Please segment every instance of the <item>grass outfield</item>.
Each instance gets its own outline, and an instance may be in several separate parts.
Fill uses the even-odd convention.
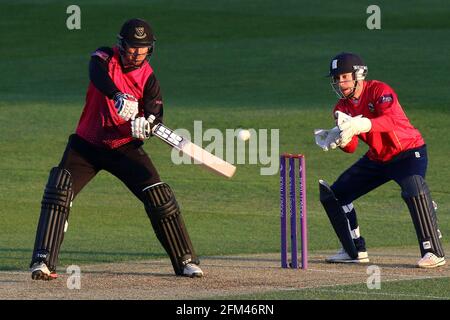
[[[369,78],[382,80],[393,86],[412,123],[420,129],[428,145],[429,167],[427,178],[433,196],[439,205],[439,220],[446,244],[450,227],[450,188],[448,162],[450,138],[444,131],[450,121],[448,79],[450,42],[444,40],[450,38],[450,8],[446,1],[382,1],[382,30],[370,31],[366,29],[366,1],[347,1],[345,7],[334,1],[312,2],[290,1],[205,1],[187,3],[183,1],[154,1],[150,4],[137,1],[77,1],[82,10],[81,31],[69,31],[65,26],[67,1],[17,1],[0,4],[0,26],[3,48],[0,52],[0,67],[3,76],[0,82],[0,270],[23,270],[27,268],[33,245],[42,194],[50,168],[59,162],[69,134],[73,132],[80,115],[88,82],[87,66],[90,52],[100,46],[113,44],[121,23],[135,15],[148,19],[155,30],[158,41],[151,62],[161,83],[165,105],[165,123],[171,127],[192,129],[194,120],[203,120],[203,128],[231,128],[280,129],[280,151],[305,153],[307,158],[308,202],[310,250],[337,249],[338,242],[318,201],[317,182],[320,177],[331,181],[368,149],[361,144],[356,154],[349,155],[336,151],[325,153],[314,145],[312,129],[332,126],[330,111],[336,99],[325,77],[329,60],[336,53],[345,50],[361,53],[369,67]],[[259,175],[261,165],[239,165],[234,179],[226,180],[194,166],[176,166],[171,163],[169,148],[153,138],[145,147],[163,178],[175,191],[197,252],[201,256],[277,252],[279,248],[278,213],[278,175],[264,176]],[[166,257],[155,237],[143,208],[117,179],[103,171],[83,190],[74,203],[60,258],[61,265],[96,263]],[[370,248],[413,245],[417,242],[411,221],[397,185],[389,183],[355,202],[362,231]],[[316,293],[319,299],[327,293]]]

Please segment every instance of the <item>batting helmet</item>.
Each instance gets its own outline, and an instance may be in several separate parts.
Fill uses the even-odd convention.
[[[368,72],[368,68],[363,61],[358,55],[351,53],[346,52],[342,52],[333,58],[330,63],[329,77],[334,77],[346,73],[354,73],[354,79],[357,81],[364,80]]]
[[[354,96],[359,81],[365,80],[366,76],[368,72],[368,68],[363,61],[358,55],[351,53],[343,52],[332,58],[330,65],[328,77],[331,77],[331,85],[333,89],[340,98],[350,98]],[[352,73],[353,77],[354,85],[350,94],[344,95],[340,87],[339,80],[339,76],[346,73]]]
[[[120,50],[124,51],[128,48],[141,48],[148,47],[148,58],[153,52],[154,48],[156,39],[150,26],[146,21],[142,19],[135,18],[129,20],[125,22],[121,28],[120,32],[117,37],[118,39],[118,45]]]

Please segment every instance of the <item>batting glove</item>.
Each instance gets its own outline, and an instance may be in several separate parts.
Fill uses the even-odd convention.
[[[133,138],[136,138],[142,140],[147,139],[150,137],[150,133],[151,127],[150,122],[144,117],[139,117],[137,118],[132,120],[131,123],[131,133]]]
[[[121,92],[117,92],[114,96],[113,99],[115,103],[115,107],[117,111],[119,116],[126,121],[131,120],[129,119],[134,119],[135,117],[138,113],[138,103],[137,99],[133,96],[129,94],[125,94]]]

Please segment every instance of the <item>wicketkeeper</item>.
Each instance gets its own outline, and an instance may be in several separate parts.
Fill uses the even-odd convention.
[[[162,182],[157,171],[149,157],[142,147],[144,139],[150,137],[150,123],[146,120],[153,114],[155,124],[163,121],[163,104],[158,81],[147,59],[151,56],[155,45],[155,39],[151,28],[146,21],[139,19],[132,19],[125,22],[120,31],[117,44],[113,47],[101,47],[92,53],[89,68],[90,83],[87,92],[85,105],[75,133],[71,135],[59,165],[51,170],[44,192],[33,254],[30,266],[33,280],[48,280],[56,278],[56,268],[60,249],[68,223],[69,214],[72,202],[85,185],[101,170],[106,170],[122,181],[128,188],[143,204],[157,237],[169,256],[176,275],[192,277],[201,277],[204,272],[198,267],[199,261],[195,253],[174,194],[168,184]]]
[[[422,268],[434,268],[445,264],[444,251],[440,240],[442,236],[438,228],[435,206],[425,179],[427,164],[427,149],[421,134],[410,122],[402,108],[393,89],[386,84],[376,80],[365,80],[368,68],[360,57],[352,53],[341,53],[331,60],[329,71],[332,86],[340,99],[332,111],[337,125],[329,130],[315,130],[316,143],[326,151],[338,147],[349,154],[355,151],[360,139],[369,146],[368,152],[348,169],[330,186],[323,180],[319,180],[320,200],[343,247],[337,254],[326,259],[329,262],[354,263],[368,263],[369,259],[364,239],[360,233],[353,201],[389,181],[394,180],[401,188],[401,195],[409,210],[417,234],[421,255],[417,265]]]

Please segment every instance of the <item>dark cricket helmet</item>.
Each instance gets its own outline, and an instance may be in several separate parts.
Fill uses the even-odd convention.
[[[123,51],[129,48],[141,48],[148,47],[149,51],[148,56],[150,56],[154,49],[156,39],[155,39],[152,28],[150,26],[145,20],[137,18],[133,18],[125,22],[121,28],[120,32],[117,37],[118,39],[118,45],[120,50]]]
[[[364,80],[366,76],[368,71],[368,67],[364,62],[361,57],[353,53],[343,52],[333,57],[330,63],[329,72],[328,76],[333,78],[341,74],[348,73],[354,73],[354,80],[359,81]]]

